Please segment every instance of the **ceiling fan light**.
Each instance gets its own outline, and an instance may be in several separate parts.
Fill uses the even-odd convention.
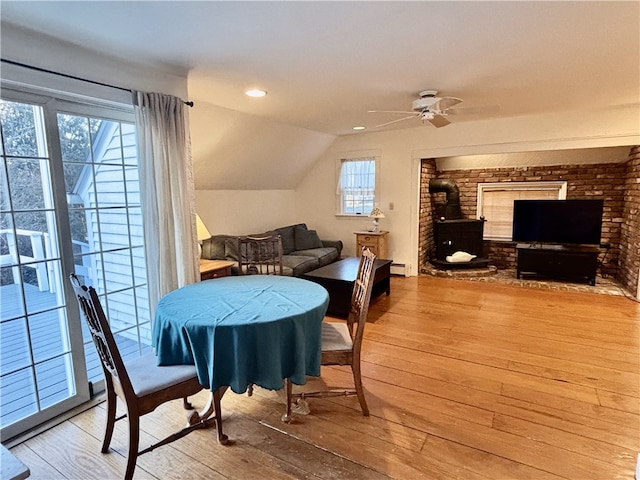
[[[258,89],[251,89],[246,91],[245,90],[245,94],[250,97],[257,98],[264,97],[268,93],[264,90]]]

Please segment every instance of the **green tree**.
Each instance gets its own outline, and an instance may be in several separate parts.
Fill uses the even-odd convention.
[[[51,188],[43,188],[43,181],[48,182],[50,177],[47,147],[43,140],[44,123],[41,108],[36,105],[0,100],[0,134],[2,141],[2,168],[0,172],[0,230],[20,229],[47,232],[46,216],[41,211],[47,205],[44,192],[49,192]],[[71,192],[84,168],[91,168],[92,154],[92,141],[99,129],[102,122],[79,116],[59,114],[57,118],[60,142],[63,159],[63,168],[66,191]],[[86,241],[86,221],[82,212],[71,210],[70,219],[72,239],[82,242]],[[19,237],[18,249],[22,254],[31,255],[31,247],[28,237]],[[4,233],[0,238],[0,255],[9,253],[7,238]]]

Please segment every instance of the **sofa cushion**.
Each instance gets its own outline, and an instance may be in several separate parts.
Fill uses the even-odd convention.
[[[323,247],[321,248],[316,248],[304,250],[299,250],[292,252],[292,255],[299,256],[311,256],[317,259],[319,264],[318,268],[329,264],[339,259],[339,255],[335,247]]]
[[[300,226],[306,228],[306,224],[297,224],[278,228],[275,230],[281,237],[283,250],[283,254],[286,255],[296,250],[295,245],[295,227]]]
[[[294,276],[294,272],[293,268],[286,266],[283,265],[283,275],[286,276]]]
[[[304,228],[300,226],[296,226],[294,230],[295,246],[295,250],[304,250],[318,248],[322,248],[323,246],[322,242],[317,234],[316,230],[311,230]]]
[[[319,261],[317,257],[311,256],[287,255],[283,255],[283,266],[291,269],[293,276],[299,276],[306,272],[319,268]]]
[[[286,276],[293,276],[293,270],[291,267],[285,266],[283,263],[283,275]],[[231,266],[231,271],[233,276],[235,276],[239,275],[239,263],[236,261],[234,265]]]
[[[341,253],[343,249],[343,242],[340,240],[322,240],[323,247],[331,247],[336,249],[338,254],[338,260],[340,257]]]

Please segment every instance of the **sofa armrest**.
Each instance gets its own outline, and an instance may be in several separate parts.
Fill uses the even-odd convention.
[[[340,258],[342,249],[343,249],[343,242],[340,240],[321,240],[322,243],[324,247],[335,247],[338,253],[338,257]]]
[[[215,259],[237,261],[238,257],[237,250],[237,242],[238,237],[234,235],[215,235],[203,241],[202,246],[201,258],[214,260]]]

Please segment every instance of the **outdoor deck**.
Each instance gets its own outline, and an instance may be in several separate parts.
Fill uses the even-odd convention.
[[[20,299],[19,284],[0,286],[0,318],[2,322],[0,326],[0,401],[1,423],[5,426],[67,398],[73,394],[72,383],[67,380],[67,366],[72,364],[66,348],[66,332],[61,326],[60,317],[64,318],[64,307],[61,312],[56,306],[56,294],[39,291],[37,287],[30,285],[25,285],[26,301],[29,312],[41,312],[29,315],[28,328],[23,316],[23,307],[15,299]],[[86,345],[85,357],[88,379],[94,383],[102,379],[102,371],[94,346],[90,343]],[[124,359],[139,355],[137,342],[120,335],[115,335],[121,353]],[[89,333],[83,322],[82,331],[84,342],[90,342]],[[29,353],[29,344],[33,353],[33,360]],[[38,385],[36,393],[34,374]],[[35,369],[29,366],[33,362]]]

